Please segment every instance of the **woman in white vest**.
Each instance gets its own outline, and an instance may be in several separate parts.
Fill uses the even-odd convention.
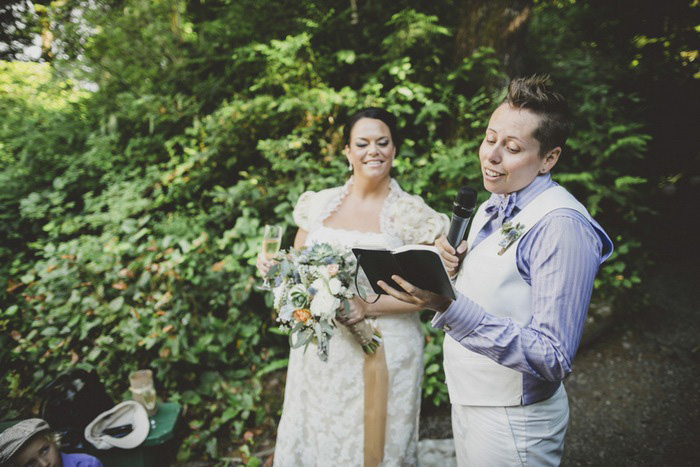
[[[612,243],[601,227],[571,194],[551,180],[550,172],[559,159],[569,131],[568,111],[564,97],[550,89],[547,77],[534,76],[511,81],[505,99],[492,115],[479,151],[484,188],[493,194],[475,213],[468,237],[455,251],[443,237],[436,243],[459,292],[455,301],[416,288],[397,277],[397,282],[405,291],[397,291],[380,282],[381,286],[397,299],[437,311],[432,326],[445,330],[444,365],[452,409],[452,421],[458,466],[558,465],[561,459],[569,414],[567,397],[562,381],[570,372],[583,328],[596,273],[600,265],[612,252]]]
[[[274,459],[274,466],[416,466],[424,338],[418,315],[419,308],[383,295],[378,301],[370,305],[356,297],[352,299],[349,325],[367,317],[382,332],[383,344],[375,356],[365,356],[361,347],[345,326],[339,326],[330,341],[328,362],[320,361],[315,351],[298,348],[290,351],[282,415],[278,428]],[[397,151],[395,116],[383,109],[367,108],[353,115],[345,125],[344,138],[349,171],[352,175],[344,185],[315,192],[307,191],[301,195],[294,209],[294,219],[299,228],[293,245],[298,248],[318,241],[346,248],[361,245],[371,245],[392,249],[406,244],[432,243],[448,229],[448,217],[431,209],[420,197],[404,192],[389,174]],[[383,366],[382,376],[368,377],[367,364]],[[269,266],[260,255],[257,267],[263,275]],[[359,286],[371,291],[365,277],[366,287]]]

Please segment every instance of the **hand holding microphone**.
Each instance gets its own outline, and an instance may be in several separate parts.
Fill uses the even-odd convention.
[[[453,211],[452,220],[447,238],[450,245],[455,248],[459,245],[464,237],[469,221],[473,213],[476,203],[477,194],[475,190],[466,186],[464,186],[459,189],[453,204]]]
[[[477,195],[475,189],[464,186],[459,189],[453,204],[453,212],[451,225],[447,237],[443,236],[436,241],[436,245],[439,251],[444,264],[450,276],[452,276],[456,273],[460,263],[466,253],[467,246],[463,239],[470,219],[475,208]]]

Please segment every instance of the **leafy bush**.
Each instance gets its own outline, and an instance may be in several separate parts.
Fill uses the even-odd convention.
[[[340,124],[354,110],[369,105],[384,106],[398,116],[403,140],[394,175],[406,191],[422,195],[433,208],[446,213],[460,185],[481,186],[477,153],[486,120],[502,97],[503,74],[495,51],[481,48],[459,63],[450,63],[447,39],[454,23],[448,10],[371,5],[373,15],[363,15],[362,35],[353,23],[338,23],[351,15],[345,2],[333,2],[335,16],[312,2],[283,2],[305,20],[285,20],[272,2],[243,2],[235,7],[213,2],[157,2],[153,4],[126,1],[120,9],[106,1],[95,9],[86,3],[83,19],[95,28],[64,27],[61,38],[65,54],[81,66],[58,60],[54,65],[0,63],[0,129],[0,277],[3,283],[0,325],[0,365],[6,369],[0,391],[0,407],[8,417],[28,415],[35,402],[35,390],[67,367],[95,368],[115,399],[127,397],[128,372],[145,366],[156,370],[159,396],[182,403],[188,428],[179,459],[197,456],[221,457],[233,443],[250,453],[251,433],[278,416],[279,406],[263,405],[265,377],[286,367],[287,340],[275,332],[269,297],[252,290],[257,279],[254,266],[264,222],[286,225],[285,245],[293,243],[292,208],[300,193],[342,184],[347,174]],[[596,282],[596,300],[612,301],[639,282],[639,237],[634,229],[644,176],[628,169],[645,154],[648,136],[634,115],[620,110],[635,100],[594,76],[568,90],[576,109],[576,130],[554,178],[576,193],[617,239],[617,254],[602,269]],[[426,335],[424,402],[437,406],[447,403],[441,359],[442,332],[432,329],[424,315]],[[79,90],[72,75],[97,85],[95,91]],[[59,2],[52,11],[59,16],[70,6]],[[124,59],[133,48],[140,52],[133,61]],[[346,44],[341,35],[365,39]]]

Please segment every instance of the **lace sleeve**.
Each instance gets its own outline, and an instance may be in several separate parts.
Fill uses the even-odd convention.
[[[294,221],[298,227],[308,232],[310,229],[312,218],[312,199],[316,193],[312,191],[305,191],[299,198],[293,210],[293,217]]]
[[[405,244],[433,243],[440,235],[445,234],[449,228],[449,218],[444,214],[438,213],[427,205],[421,197],[403,192],[395,201],[393,204],[390,217],[394,228]]]

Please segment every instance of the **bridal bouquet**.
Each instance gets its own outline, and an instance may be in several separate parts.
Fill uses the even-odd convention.
[[[348,299],[352,298],[354,294],[351,284],[356,261],[351,252],[340,250],[326,243],[316,243],[309,247],[280,252],[275,259],[275,263],[266,276],[273,281],[274,307],[278,314],[277,320],[282,328],[289,332],[290,347],[295,348],[303,346],[308,347],[311,342],[316,342],[318,349],[318,357],[327,362],[330,339],[336,326],[335,317],[349,314]],[[381,334],[364,320],[347,327],[360,344],[366,354],[372,354],[381,343]]]

